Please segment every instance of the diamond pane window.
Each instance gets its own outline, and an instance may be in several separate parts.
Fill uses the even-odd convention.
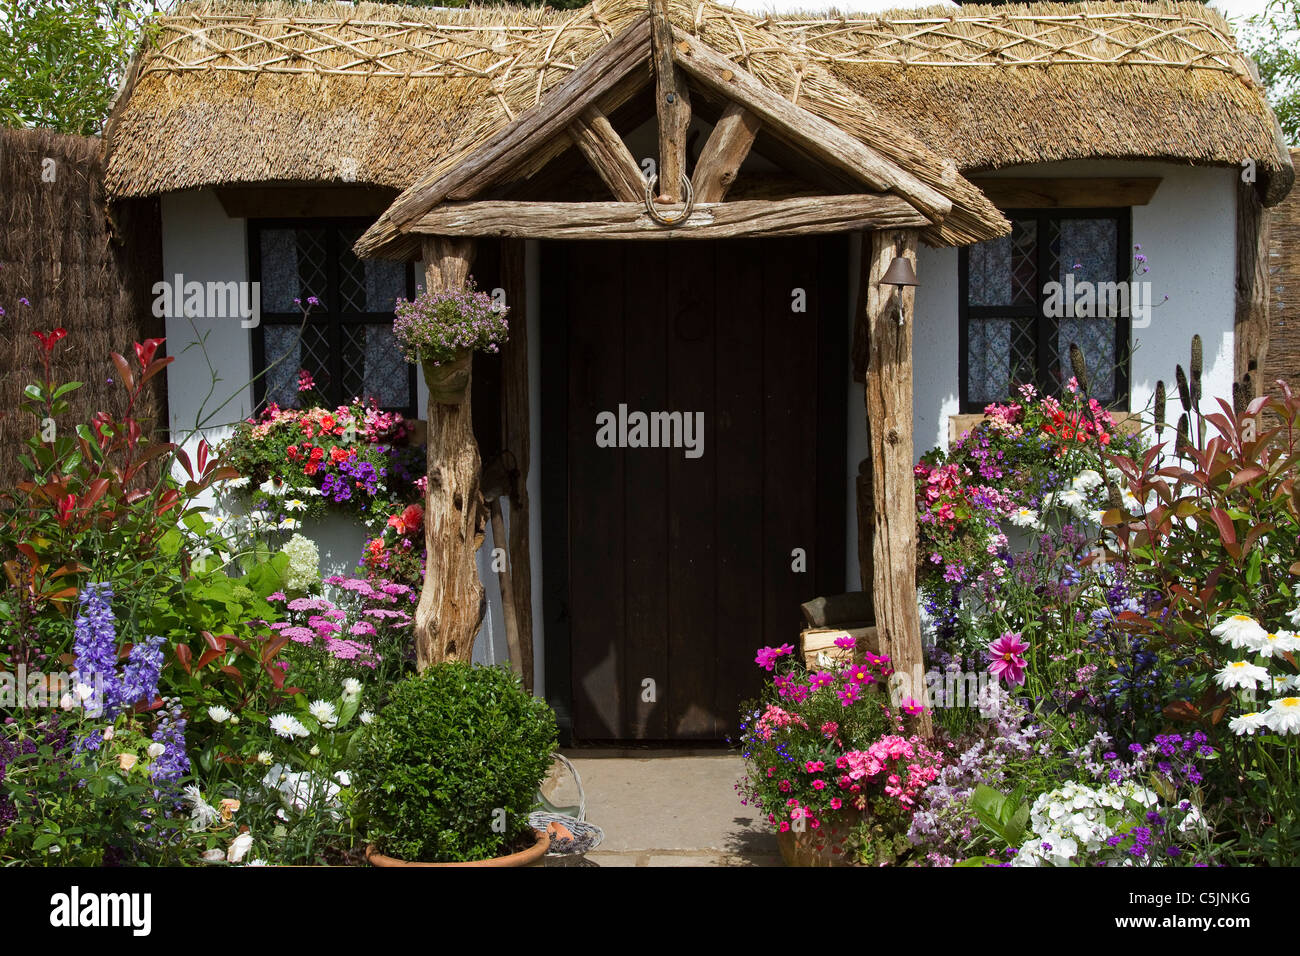
[[[415,415],[415,373],[399,352],[391,329],[396,298],[413,295],[413,274],[409,264],[359,260],[350,249],[368,223],[357,220],[265,221],[251,222],[252,277],[261,284],[262,322],[254,334],[255,371],[268,373],[255,384],[256,400],[291,407],[298,405],[298,370],[311,372],[320,395],[332,406],[356,399],[373,397],[382,408]],[[310,309],[305,323],[296,299],[303,303],[312,295],[321,303]]]
[[[1009,400],[1016,385],[1029,382],[1047,394],[1058,394],[1073,373],[1068,356],[1071,343],[1082,348],[1090,375],[1090,395],[1111,407],[1127,408],[1129,327],[1125,286],[1131,270],[1128,209],[1084,209],[1063,211],[1043,210],[1006,211],[1013,228],[1007,237],[961,249],[959,279],[961,407],[964,412],[980,412],[988,403]]]

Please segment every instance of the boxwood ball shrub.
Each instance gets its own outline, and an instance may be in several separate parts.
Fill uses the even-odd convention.
[[[537,806],[536,793],[553,760],[558,733],[554,713],[545,702],[525,692],[516,676],[505,670],[449,660],[395,684],[390,699],[361,744],[355,774],[370,842],[385,855],[417,862],[464,862],[491,858],[524,848],[531,840],[527,817]]]

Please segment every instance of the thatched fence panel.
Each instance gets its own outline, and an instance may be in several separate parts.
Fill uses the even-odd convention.
[[[10,487],[21,474],[15,456],[38,423],[18,410],[24,386],[40,378],[39,344],[30,332],[64,327],[69,334],[55,348],[55,369],[58,380],[86,383],[70,396],[69,423],[84,422],[100,408],[114,413],[122,408],[123,390],[112,379],[109,353],[114,350],[130,355],[132,342],[163,335],[164,320],[153,316],[151,287],[162,275],[159,200],[141,198],[106,206],[100,139],[33,130],[0,129],[0,307],[6,311],[0,319],[0,489]],[[147,429],[166,430],[165,375],[151,381],[146,401],[135,411]]]
[[[1265,387],[1276,392],[1273,382],[1278,379],[1286,380],[1294,388],[1300,388],[1300,188],[1295,188],[1284,201],[1270,211],[1271,245],[1269,261],[1270,293],[1270,323],[1269,344],[1265,360]],[[1300,163],[1300,148],[1291,152],[1293,163]]]

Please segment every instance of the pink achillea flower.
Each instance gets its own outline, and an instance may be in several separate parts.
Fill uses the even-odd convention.
[[[358,621],[349,628],[349,633],[355,636],[372,636],[376,633],[376,629],[374,625],[367,621]]]
[[[1004,632],[999,638],[990,644],[987,653],[991,661],[988,671],[992,676],[1013,685],[1024,685],[1027,663],[1022,655],[1029,647],[1017,632]]]

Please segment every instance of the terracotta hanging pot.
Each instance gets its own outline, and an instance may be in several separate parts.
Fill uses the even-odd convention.
[[[809,828],[799,832],[792,830],[776,834],[783,862],[789,867],[837,867],[852,865],[843,850],[843,843],[854,826],[866,817],[864,812],[853,810],[826,813],[819,828],[813,829]]]
[[[449,361],[435,365],[427,361],[423,363],[423,370],[431,401],[451,405],[462,404],[468,396],[472,365],[472,350],[465,349],[458,352]]]
[[[550,836],[546,831],[534,830],[535,842],[531,847],[509,855],[476,861],[444,863],[430,863],[406,861],[386,856],[375,850],[373,846],[366,846],[366,860],[376,867],[537,867],[544,866],[544,858],[550,844]]]

